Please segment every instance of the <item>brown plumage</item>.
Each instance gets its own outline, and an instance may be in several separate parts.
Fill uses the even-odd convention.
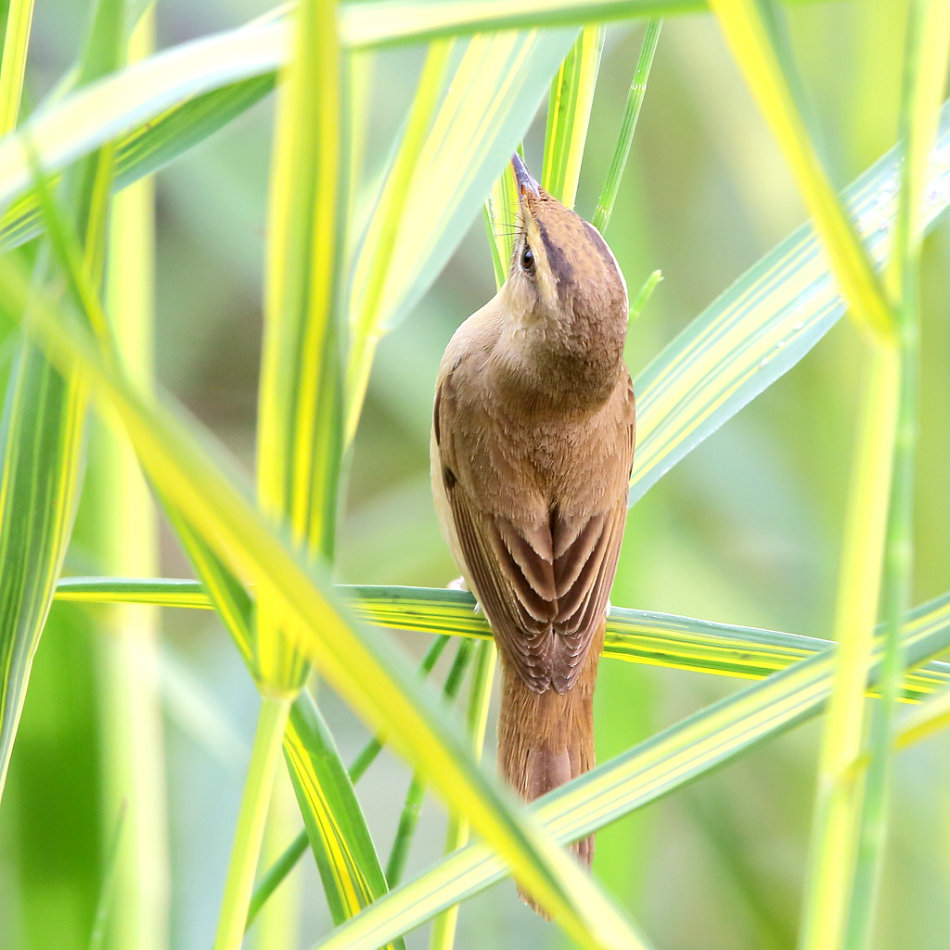
[[[461,325],[446,348],[437,380],[431,447],[433,493],[442,530],[470,590],[475,594],[492,628],[502,659],[503,685],[499,723],[499,767],[505,779],[525,800],[532,800],[589,769],[594,763],[592,700],[609,596],[622,538],[635,435],[635,412],[632,385],[622,357],[628,311],[626,287],[615,260],[597,230],[541,190],[516,155],[513,164],[519,185],[521,222],[507,280],[496,296]],[[591,837],[573,846],[589,867],[593,843]]]

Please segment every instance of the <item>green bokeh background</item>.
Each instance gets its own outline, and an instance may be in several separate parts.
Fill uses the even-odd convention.
[[[670,473],[631,511],[613,603],[827,637],[832,613],[861,355],[857,332],[843,320],[801,363]],[[708,14],[695,14],[665,22],[629,165],[607,235],[633,291],[657,267],[665,276],[630,335],[628,359],[634,375],[725,287],[804,220],[803,203]],[[663,950],[793,947],[813,794],[818,732],[814,723],[759,748],[727,768],[599,833],[595,868]],[[160,381],[183,399],[249,469],[252,465],[261,316],[261,282],[273,101],[269,99],[158,174],[157,358]],[[102,869],[97,785],[96,614],[56,605],[40,647],[0,817],[0,949],[85,948]],[[380,347],[350,467],[346,512],[339,532],[339,580],[441,587],[455,574],[431,509],[427,457],[432,389],[439,358],[454,328],[495,291],[483,223],[477,219],[439,280],[412,314]],[[222,627],[208,614],[166,611],[166,703],[173,869],[173,947],[210,946],[257,705],[256,692]],[[906,3],[808,3],[785,10],[789,39],[831,180],[841,188],[894,144]],[[876,947],[943,948],[950,929],[949,739],[945,733],[899,757]],[[915,604],[950,589],[950,220],[942,221],[925,249],[920,441],[916,482]],[[597,695],[597,743],[601,760],[738,687],[736,681],[605,661]],[[607,167],[642,35],[641,23],[609,26],[577,202],[578,212],[590,216]],[[524,909],[507,882],[462,906],[458,947],[559,947],[565,938]],[[84,3],[37,3],[26,93],[38,101],[71,60],[87,14]],[[399,117],[411,98],[422,49],[376,53],[367,175],[380,171]],[[238,24],[267,9],[263,2],[161,0],[158,13],[160,46]],[[378,846],[386,854],[409,777],[401,763],[385,755],[358,787]],[[318,881],[306,856],[300,882],[306,896],[301,946],[308,946],[330,926]],[[409,872],[426,867],[441,850],[445,816],[431,801],[424,810]],[[321,699],[347,760],[359,749],[366,731],[327,690]],[[96,571],[83,545],[84,512],[66,566],[70,574]],[[166,530],[163,540],[163,573],[182,577],[191,571]],[[529,165],[540,171],[543,113],[525,141]],[[421,656],[427,638],[409,634],[405,646]],[[422,931],[406,945],[425,946]]]

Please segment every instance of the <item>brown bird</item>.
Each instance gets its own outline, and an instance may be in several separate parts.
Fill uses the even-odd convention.
[[[495,297],[458,327],[443,356],[437,381],[431,447],[432,488],[442,531],[465,580],[488,619],[502,659],[503,687],[498,731],[500,772],[523,799],[532,800],[590,769],[594,762],[592,700],[607,611],[625,522],[635,437],[635,405],[631,380],[622,358],[629,312],[626,285],[615,258],[596,229],[542,190],[516,154],[512,161],[519,192],[520,224],[507,279]],[[591,865],[593,836],[573,846],[582,861]]]

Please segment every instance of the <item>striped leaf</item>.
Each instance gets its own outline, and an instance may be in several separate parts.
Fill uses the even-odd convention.
[[[827,649],[831,641],[807,636],[713,622],[650,611],[613,607],[608,622],[603,656],[671,668],[760,680]],[[474,611],[474,600],[467,592],[426,588],[344,586],[337,588],[359,620],[380,628],[490,639],[490,630],[484,616]],[[212,600],[197,581],[157,579],[143,580],[74,577],[60,579],[55,598],[67,601],[91,603],[146,603],[170,607],[212,609]],[[919,702],[950,684],[950,663],[935,661],[906,674],[902,698],[908,702]]]

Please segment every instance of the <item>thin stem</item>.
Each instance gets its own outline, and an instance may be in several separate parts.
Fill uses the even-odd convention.
[[[426,785],[418,774],[414,773],[397,828],[393,846],[387,865],[385,874],[388,886],[392,889],[401,880],[424,798]],[[443,696],[446,701],[451,701],[456,697],[466,670],[473,655],[474,642],[466,639],[460,644],[443,688]]]
[[[467,725],[476,759],[480,759],[483,748],[497,655],[493,641],[478,642],[467,719]],[[430,940],[430,950],[450,950],[454,943],[460,904],[455,903],[435,919]],[[464,846],[469,840],[469,822],[457,813],[453,813],[450,818],[444,849],[446,855]]]
[[[213,950],[238,950],[243,938],[267,813],[277,767],[281,757],[282,742],[292,700],[289,694],[276,695],[264,693],[235,835]]]
[[[627,97],[623,119],[609,170],[600,195],[592,223],[603,233],[608,226],[619,188],[620,181],[627,162],[632,142],[646,90],[650,72],[663,20],[649,20],[644,37],[634,75]]]

